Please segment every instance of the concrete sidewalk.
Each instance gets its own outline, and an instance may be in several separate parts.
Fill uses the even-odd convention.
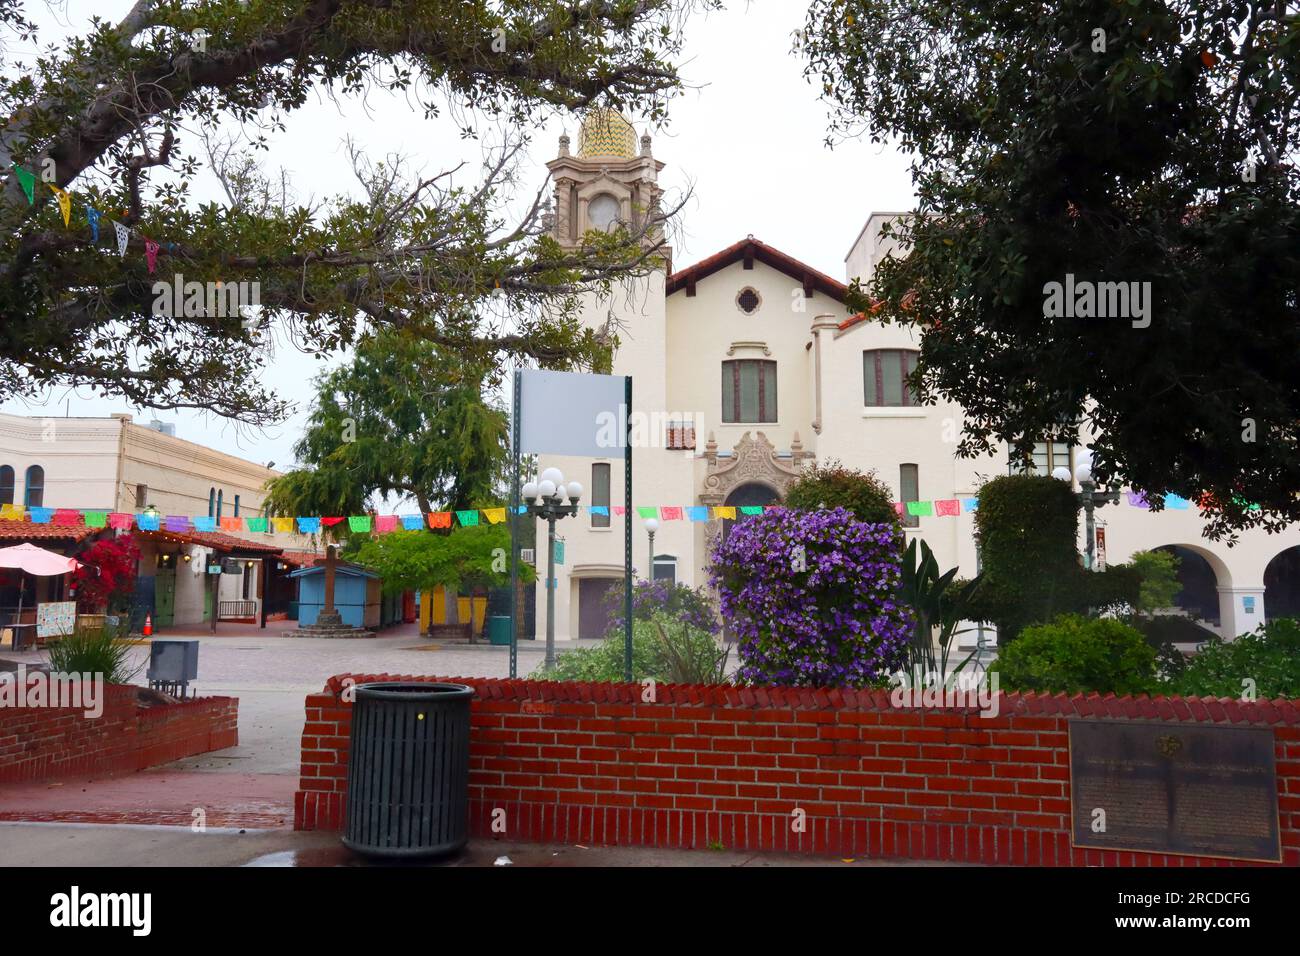
[[[198,834],[185,827],[19,823],[0,823],[0,857],[7,866],[192,866],[359,867],[385,865],[353,854],[341,845],[339,834],[282,830],[241,832],[211,828]],[[503,840],[472,840],[466,850],[453,858],[418,865],[450,867],[491,867],[504,857],[512,866],[531,867],[811,867],[947,865],[911,861],[849,860],[786,854],[702,850],[694,851],[633,847],[521,844]]]

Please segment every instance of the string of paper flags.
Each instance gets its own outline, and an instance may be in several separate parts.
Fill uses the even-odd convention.
[[[184,516],[102,510],[34,507],[6,504],[0,506],[0,520],[28,520],[31,524],[144,531],[285,533],[316,534],[345,523],[348,531],[356,533],[386,533],[400,530],[439,529],[499,524],[507,520],[508,508],[500,507],[396,515],[310,516],[284,517],[251,516]],[[666,521],[683,520],[691,522],[741,518],[785,508],[781,505],[753,506],[636,506],[632,510],[636,518]],[[912,517],[952,517],[978,510],[977,496],[893,503],[897,514]],[[580,513],[626,518],[625,506],[579,506]],[[1165,509],[1186,510],[1192,505],[1188,499],[1172,494],[1164,496]],[[1151,506],[1141,492],[1125,492],[1130,507],[1149,510]],[[518,513],[525,514],[527,507],[520,505]]]
[[[114,228],[119,257],[125,257],[133,232],[143,241],[147,267],[150,274],[155,272],[158,254],[162,247],[160,243],[121,222],[106,216],[103,212],[88,204],[83,204],[86,218],[91,231],[93,243],[98,244],[101,220],[107,220]],[[13,169],[30,206],[35,203],[37,175],[14,162]],[[73,194],[69,191],[53,184],[46,183],[55,196],[66,227],[70,228]],[[170,242],[165,245],[169,251],[176,247]]]

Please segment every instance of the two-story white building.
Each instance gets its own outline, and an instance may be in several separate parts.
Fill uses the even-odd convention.
[[[270,468],[176,436],[166,424],[137,424],[129,413],[100,417],[35,417],[0,414],[0,546],[27,541],[65,549],[114,531],[30,522],[30,509],[93,509],[130,514],[154,512],[161,516],[205,516],[216,521],[261,516],[266,483],[279,474]],[[196,625],[219,620],[262,622],[268,615],[285,615],[294,590],[286,574],[315,558],[304,550],[311,542],[301,535],[280,533],[170,531],[165,525],[155,532],[135,531],[141,553],[137,591],[140,601],[152,611],[154,627]],[[0,610],[17,603],[16,580],[11,587],[0,586]],[[208,558],[226,558],[228,574],[207,577]]]
[[[694,264],[673,272],[670,252],[665,268],[586,303],[584,322],[620,336],[612,372],[633,376],[633,409],[646,423],[668,423],[660,447],[634,447],[634,506],[734,506],[777,503],[806,462],[836,459],[850,467],[877,472],[901,502],[971,498],[985,479],[1008,472],[1010,455],[967,460],[954,456],[961,429],[961,408],[950,404],[917,406],[903,382],[915,365],[919,340],[910,329],[854,315],[844,304],[846,283],[826,275],[770,244],[748,236]],[[1170,547],[1182,558],[1183,607],[1227,636],[1249,631],[1267,617],[1296,614],[1300,575],[1300,530],[1277,535],[1250,530],[1234,548],[1205,539],[1196,507],[1152,513],[1122,502],[1097,511],[1109,563],[1125,562],[1134,551]],[[557,572],[557,634],[560,638],[599,637],[608,625],[606,594],[623,579],[623,521],[634,521],[633,563],[638,577],[647,577],[649,537],[642,519],[613,513],[623,501],[623,458],[604,460],[543,456],[538,469],[555,466],[587,488],[584,504],[611,507],[610,515],[584,512],[560,523],[566,557]],[[558,157],[549,164],[555,189],[554,235],[562,244],[575,244],[586,230],[639,222],[659,201],[658,175],[664,165],[652,156],[651,141],[614,113],[595,113],[582,123],[576,155],[563,136]],[[654,576],[694,585],[707,583],[709,554],[726,520],[693,521],[660,518],[654,541]],[[924,537],[945,569],[957,564],[965,576],[977,571],[972,512],[963,509],[957,516],[908,517],[906,534]],[[866,278],[890,250],[880,228],[898,212],[871,214],[846,257],[846,280]],[[1073,470],[1077,448],[1064,443],[1036,448],[1033,468],[1045,474],[1062,465]],[[537,589],[538,621],[544,616],[545,589]]]

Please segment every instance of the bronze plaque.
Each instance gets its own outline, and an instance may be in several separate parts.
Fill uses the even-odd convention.
[[[1264,862],[1281,862],[1274,740],[1271,728],[1218,726],[1174,722],[1078,719],[1069,722],[1072,841],[1076,847],[1193,855]]]

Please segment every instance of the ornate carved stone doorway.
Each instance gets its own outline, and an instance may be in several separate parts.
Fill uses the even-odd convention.
[[[763,505],[780,502],[790,486],[800,475],[803,462],[815,456],[804,450],[798,432],[792,437],[790,457],[781,457],[763,432],[756,432],[756,438],[745,432],[729,457],[719,457],[716,438],[711,433],[704,450],[708,468],[699,504],[711,506],[734,505]],[[704,563],[707,567],[714,549],[731,524],[729,520],[710,518],[704,529],[705,546]]]

